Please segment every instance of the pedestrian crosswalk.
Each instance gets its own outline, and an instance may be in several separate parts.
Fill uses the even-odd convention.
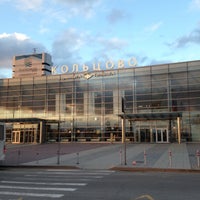
[[[0,200],[5,199],[3,200],[10,199],[33,199],[37,198],[42,199],[65,199],[65,196],[69,193],[74,192],[82,188],[87,187],[88,184],[92,184],[92,182],[97,181],[113,173],[113,171],[107,170],[82,170],[74,169],[76,170],[60,169],[47,169],[43,170],[38,170],[13,171],[7,171],[3,173],[3,176],[1,176],[0,185]]]

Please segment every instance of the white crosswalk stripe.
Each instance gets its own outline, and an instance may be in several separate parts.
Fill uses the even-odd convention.
[[[71,170],[58,169],[46,169],[48,170],[31,171],[28,173],[21,174],[16,172],[10,172],[16,175],[10,177],[9,179],[5,178],[6,179],[0,181],[0,197],[4,197],[3,199],[9,198],[12,196],[18,198],[27,197],[38,197],[46,199],[47,198],[51,198],[55,199],[64,197],[68,192],[73,192],[81,188],[85,187],[93,181],[100,179],[114,172],[112,171],[101,170],[97,171]]]
[[[19,197],[23,196],[36,197],[46,197],[55,199],[56,198],[60,198],[64,196],[64,194],[49,194],[39,193],[41,194],[36,193],[32,193],[16,192],[0,191],[0,195],[4,195],[15,196],[21,196]]]
[[[21,184],[25,184],[40,185],[49,185],[53,186],[51,185],[56,186],[84,186],[88,184],[86,183],[56,183],[52,182],[54,183],[42,182],[32,182],[16,181],[0,181],[0,183],[6,183]]]
[[[75,188],[59,188],[53,187],[55,188],[49,187],[30,187],[18,186],[14,186],[0,185],[0,188],[12,189],[16,189],[31,190],[45,190],[50,191],[48,190],[59,191],[68,191],[72,192],[70,191],[74,191],[77,189]]]

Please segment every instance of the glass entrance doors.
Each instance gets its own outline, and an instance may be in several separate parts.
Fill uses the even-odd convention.
[[[169,140],[168,129],[166,128],[140,128],[136,129],[136,132],[134,137],[136,142],[150,142],[161,143],[165,143],[169,142]]]
[[[20,132],[21,131],[13,131],[12,134],[12,143],[19,143],[23,142],[23,137]]]
[[[12,135],[11,139],[12,143],[36,143],[41,142],[42,138],[42,131],[40,129],[40,124],[36,123],[14,123],[12,129]],[[42,124],[41,125],[42,127]]]
[[[150,135],[150,129],[140,129],[140,142],[150,142],[150,137],[151,133]]]
[[[158,143],[162,143],[169,142],[168,137],[168,132],[167,128],[156,128],[158,129],[154,129],[152,130],[153,134],[153,138],[154,142]]]
[[[33,130],[26,130],[16,131],[12,131],[12,143],[34,143],[36,140],[35,136],[36,137],[34,130],[35,132],[34,128]]]
[[[34,131],[30,130],[26,130],[28,131],[24,131],[24,142],[27,143],[33,143],[34,141]]]

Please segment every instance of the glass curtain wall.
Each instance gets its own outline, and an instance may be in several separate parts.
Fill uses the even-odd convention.
[[[191,141],[200,141],[200,69],[200,62],[198,61],[194,62],[190,62],[187,67],[188,69],[188,77],[187,81],[188,87],[188,93],[187,91],[188,96],[188,100],[186,100],[188,106],[185,106],[185,109],[187,109],[187,115],[185,118],[183,129],[183,133],[187,136],[193,140]]]
[[[6,120],[16,119],[20,123],[24,123],[24,119],[29,119],[29,124],[25,126],[28,132],[27,140],[25,137],[22,141],[39,141],[39,134],[40,124],[30,120],[34,119],[45,120],[46,124],[44,133],[45,137],[45,142],[50,141],[121,141],[121,118],[117,115],[122,114],[121,106],[122,104],[122,97],[124,97],[126,102],[126,114],[164,113],[177,112],[182,112],[181,131],[182,139],[188,141],[200,141],[200,70],[200,61],[180,63],[123,69],[99,71],[89,73],[69,74],[28,78],[21,79],[17,78],[0,80],[0,94],[1,98],[0,105],[0,118]],[[127,121],[126,131],[127,139],[136,142],[156,142],[160,141],[160,132],[164,133],[163,140],[167,137],[176,141],[177,137],[177,124],[176,120],[152,120],[140,120]],[[18,138],[21,136],[16,133],[14,137]],[[9,137],[12,137],[12,129],[9,133]],[[33,138],[35,133],[38,138]],[[9,124],[11,130],[13,126]],[[34,126],[30,126],[31,122]]]

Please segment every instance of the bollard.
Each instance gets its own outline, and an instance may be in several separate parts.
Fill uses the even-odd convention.
[[[77,163],[76,163],[78,166],[79,162],[79,152],[77,152]]]
[[[200,165],[200,151],[198,150],[196,152],[197,162],[197,166],[199,169]]]
[[[138,162],[134,161],[133,160],[132,165],[136,165],[137,163]]]
[[[57,165],[60,165],[60,148],[57,152]]]
[[[120,163],[122,166],[122,150],[121,148],[119,153],[120,157]]]
[[[37,159],[35,160],[37,160],[36,164],[39,164],[39,153],[37,151],[36,155]]]
[[[21,152],[22,151],[18,150],[18,159],[17,160],[18,164],[20,164],[20,160]]]
[[[169,152],[169,167],[172,167],[172,153],[170,149]]]
[[[145,167],[147,163],[147,156],[145,148],[144,150],[144,163]]]

